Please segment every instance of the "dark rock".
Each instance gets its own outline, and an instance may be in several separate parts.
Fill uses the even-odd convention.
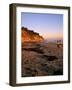
[[[54,71],[53,75],[63,75],[63,71],[61,70],[58,70]]]
[[[22,50],[31,51],[32,51],[43,54],[44,53],[41,49],[37,48],[22,48]]]
[[[48,61],[52,61],[58,59],[56,56],[52,56],[44,55],[42,56],[48,60]]]

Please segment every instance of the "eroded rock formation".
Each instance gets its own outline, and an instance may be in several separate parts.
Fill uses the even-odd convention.
[[[44,38],[43,37],[38,34],[40,33],[35,32],[32,30],[30,30],[24,27],[22,27],[21,30],[22,30],[21,35],[22,33],[22,42],[36,42],[36,41],[40,42],[44,40]]]

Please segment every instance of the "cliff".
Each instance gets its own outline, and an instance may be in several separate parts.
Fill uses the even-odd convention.
[[[43,37],[38,34],[40,33],[35,32],[24,27],[22,27],[21,30],[22,42],[40,42],[44,40],[44,38]]]

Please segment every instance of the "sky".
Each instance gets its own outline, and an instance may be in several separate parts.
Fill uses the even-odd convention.
[[[29,28],[27,29],[32,30],[36,32],[37,32],[45,38],[43,39],[62,39],[63,37],[63,14],[50,14],[46,13],[48,14],[44,13],[39,14],[41,13],[31,13],[21,12],[21,27],[24,27],[22,26]]]

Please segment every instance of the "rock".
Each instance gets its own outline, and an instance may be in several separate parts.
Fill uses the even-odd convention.
[[[38,34],[40,33],[35,32],[24,27],[21,28],[22,32],[21,34],[22,36],[22,42],[40,42],[44,40],[44,38],[43,37]]]

